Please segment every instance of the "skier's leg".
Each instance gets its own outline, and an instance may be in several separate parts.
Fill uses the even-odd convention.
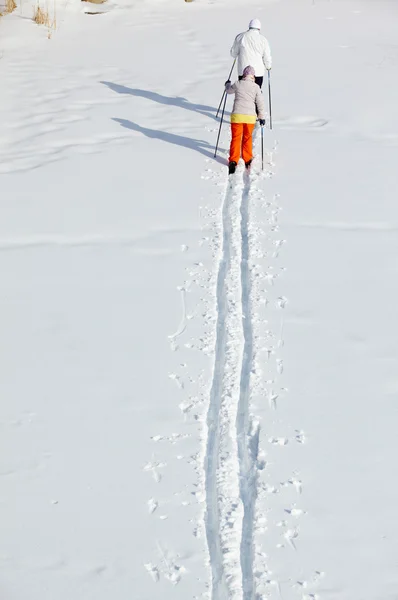
[[[242,157],[245,163],[247,163],[251,161],[253,157],[252,146],[252,136],[255,124],[244,124],[243,138],[242,153]]]
[[[240,123],[231,123],[231,132],[232,136],[230,148],[230,152],[229,161],[238,163],[241,155],[242,140],[243,134],[243,130],[244,124]]]

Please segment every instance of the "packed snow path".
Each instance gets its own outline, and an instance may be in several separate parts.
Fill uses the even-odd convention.
[[[206,483],[206,529],[212,575],[212,600],[225,600],[232,598],[251,600],[255,598],[254,552],[255,506],[258,490],[257,463],[260,428],[258,422],[253,422],[250,409],[252,373],[255,369],[254,354],[253,292],[251,261],[253,238],[250,234],[250,207],[253,196],[265,200],[256,186],[259,165],[257,159],[250,172],[239,168],[235,175],[229,177],[223,201],[221,215],[221,243],[216,290],[217,318],[214,368],[207,419],[208,436],[205,461]]]
[[[239,462],[240,492],[243,508],[242,537],[240,551],[240,557],[242,573],[243,600],[252,600],[254,596],[254,567],[253,536],[255,525],[255,503],[257,495],[257,464],[259,437],[259,425],[252,426],[250,415],[250,383],[251,373],[254,368],[253,360],[254,352],[252,303],[251,292],[252,288],[250,267],[249,224],[250,199],[251,186],[250,175],[246,175],[240,208],[241,218],[241,283],[242,305],[242,326],[244,342],[240,381],[240,390],[237,420],[237,433]]]
[[[222,209],[222,254],[219,266],[216,291],[217,301],[217,315],[216,340],[214,370],[207,421],[208,432],[207,449],[205,460],[206,486],[206,515],[205,519],[212,575],[213,598],[225,599],[228,595],[224,570],[222,542],[221,535],[221,518],[219,510],[219,499],[218,478],[221,444],[221,412],[223,401],[228,339],[227,328],[228,303],[227,298],[226,279],[230,273],[232,252],[231,241],[232,223],[230,213],[233,187],[228,184]]]

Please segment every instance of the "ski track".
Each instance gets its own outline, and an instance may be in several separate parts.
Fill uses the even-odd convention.
[[[242,302],[242,326],[244,341],[244,345],[240,381],[240,392],[236,425],[238,448],[240,487],[240,496],[244,510],[242,526],[242,534],[240,552],[240,558],[242,574],[243,600],[252,600],[254,596],[254,586],[253,565],[254,561],[253,548],[253,536],[256,498],[257,498],[257,474],[256,465],[258,452],[259,434],[258,426],[255,435],[250,435],[251,424],[250,419],[250,376],[253,366],[253,329],[251,299],[251,284],[249,259],[250,255],[249,240],[249,221],[251,176],[245,173],[245,183],[240,207],[241,219],[241,280]]]
[[[238,484],[236,482],[236,495],[233,489],[229,490],[233,471],[237,474],[236,465],[236,449],[228,446],[228,441],[232,444],[235,437],[233,431],[228,431],[232,426],[231,416],[228,409],[234,409],[234,399],[231,394],[232,387],[236,387],[233,380],[239,361],[235,348],[234,329],[236,325],[233,303],[229,297],[234,295],[234,281],[233,272],[237,266],[236,246],[234,242],[234,232],[236,228],[233,217],[233,212],[236,208],[240,182],[237,178],[234,182],[228,181],[222,208],[222,248],[217,277],[216,294],[217,316],[215,354],[213,374],[207,420],[207,428],[208,432],[206,449],[205,468],[206,508],[205,524],[212,578],[212,600],[228,600],[231,596],[231,591],[235,586],[234,576],[239,569],[228,564],[227,554],[233,562],[234,556],[229,550],[225,534],[224,521],[231,523],[236,517],[235,512],[239,509]]]
[[[205,463],[205,485],[206,499],[205,524],[212,580],[211,600],[255,600],[254,552],[255,511],[258,489],[257,462],[260,430],[258,424],[252,421],[250,413],[251,381],[254,359],[254,344],[250,258],[250,196],[257,188],[255,171],[248,173],[238,169],[233,179],[229,178],[222,206],[222,240],[216,286],[216,301],[217,317],[214,365],[207,418],[207,437]]]
[[[225,366],[226,340],[226,325],[227,303],[226,292],[224,288],[226,275],[229,269],[231,253],[228,232],[231,227],[228,208],[229,192],[227,188],[222,209],[222,221],[223,231],[222,254],[219,264],[216,291],[217,318],[214,368],[207,419],[207,440],[205,462],[205,475],[206,505],[205,524],[210,563],[212,574],[212,598],[227,598],[227,590],[223,567],[220,532],[220,521],[218,509],[217,475],[220,440],[220,424],[219,420],[221,405],[221,391],[223,374]]]

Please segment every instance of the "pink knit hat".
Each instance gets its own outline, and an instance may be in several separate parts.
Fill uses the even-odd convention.
[[[246,66],[243,72],[243,77],[247,77],[250,76],[255,77],[255,71],[253,67],[249,65],[250,66]]]

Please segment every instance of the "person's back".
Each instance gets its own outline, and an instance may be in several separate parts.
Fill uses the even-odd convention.
[[[272,63],[271,53],[269,44],[267,40],[260,32],[261,24],[257,19],[253,19],[249,25],[249,30],[240,34],[236,37],[233,45],[231,49],[231,56],[238,59],[238,74],[241,78],[244,69],[248,64],[254,67],[256,80],[263,77],[266,69],[271,69]]]
[[[265,108],[263,96],[258,86],[253,79],[246,78],[226,87],[226,92],[229,94],[235,93],[234,103],[231,116],[231,123],[250,123],[255,124],[258,111],[258,118],[262,120],[265,119]]]

